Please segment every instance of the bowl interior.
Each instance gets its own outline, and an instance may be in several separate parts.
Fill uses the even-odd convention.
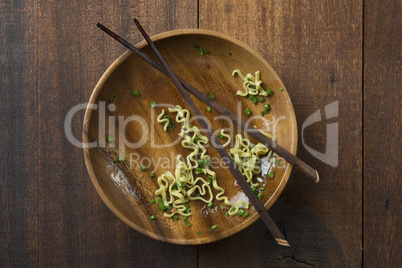
[[[166,112],[169,105],[187,106],[170,80],[132,53],[126,52],[110,66],[98,83],[90,99],[90,104],[96,104],[95,108],[87,109],[84,125],[84,142],[96,142],[97,146],[84,149],[85,159],[91,179],[102,199],[119,218],[138,231],[159,240],[181,244],[199,244],[215,241],[233,234],[243,229],[256,220],[258,216],[253,208],[247,210],[251,214],[248,218],[236,217],[226,217],[220,206],[221,202],[215,201],[215,207],[211,209],[199,200],[190,202],[192,215],[189,219],[193,226],[188,229],[183,222],[165,218],[156,204],[150,204],[150,200],[156,199],[154,192],[158,188],[157,177],[168,171],[174,172],[176,155],[187,156],[190,151],[182,147],[178,135],[180,124],[174,130],[165,132],[162,126],[156,122],[156,118],[163,108]],[[208,95],[214,94],[218,102],[253,125],[274,135],[278,143],[292,153],[296,154],[297,140],[297,131],[294,111],[287,92],[278,90],[285,87],[270,65],[247,46],[234,39],[218,33],[204,30],[179,30],[161,34],[152,38],[173,71],[194,86]],[[275,93],[265,100],[271,107],[271,112],[263,118],[255,118],[251,120],[242,111],[249,107],[254,115],[259,115],[264,108],[262,102],[255,106],[248,97],[236,96],[236,92],[243,89],[241,78],[231,76],[233,69],[239,69],[246,74],[260,70],[263,87],[272,89]],[[288,163],[281,160],[281,164],[274,168],[275,178],[271,180],[262,175],[258,176],[261,187],[266,188],[262,201],[268,210],[279,196],[287,182],[291,169]],[[236,200],[244,195],[227,168],[214,168],[218,179],[218,184],[224,188],[229,200]],[[216,111],[207,112],[206,105],[192,96],[193,101],[215,129],[229,128],[231,123],[219,117]],[[154,54],[143,41],[138,47],[150,56]],[[211,158],[219,158],[215,149],[210,145],[207,150]],[[209,53],[203,56],[199,55],[195,45],[208,49]],[[150,166],[146,171],[139,170],[142,164]],[[140,90],[140,96],[134,96],[131,90]],[[148,105],[154,100],[159,106],[152,108]],[[155,178],[150,178],[149,170],[154,170]],[[112,95],[118,96],[113,103],[109,102]],[[155,215],[158,219],[154,221],[149,219],[150,215]],[[119,164],[118,156],[123,156],[125,160]],[[215,224],[219,225],[215,231],[209,228]],[[106,141],[108,136],[113,137],[113,142]],[[238,129],[234,127],[232,137],[237,133]],[[198,230],[202,231],[202,235],[195,235]],[[200,126],[194,120],[193,125]],[[175,114],[169,114],[172,119]],[[251,142],[257,142],[250,137]]]

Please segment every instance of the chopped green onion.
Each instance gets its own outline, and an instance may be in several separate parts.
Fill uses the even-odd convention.
[[[176,123],[172,121],[169,121],[167,128],[170,130],[174,130]]]
[[[150,200],[150,203],[153,204],[157,201],[154,200]]]
[[[256,89],[255,85],[250,85],[250,88],[255,89]],[[249,78],[246,79],[249,81],[251,81],[251,79]]]
[[[177,185],[178,187],[183,188],[183,184],[179,181],[178,180]]]
[[[276,164],[274,165],[279,165],[280,163],[280,161],[276,159],[274,163]]]
[[[250,215],[247,211],[247,213],[245,213],[243,217],[245,217],[245,218],[249,216]]]
[[[257,196],[258,198],[260,201],[263,197],[263,194],[260,192],[260,194],[259,192]]]
[[[135,96],[137,96],[141,93],[137,90],[132,90],[132,94]]]
[[[145,171],[147,168],[147,166],[143,165],[141,165],[140,169],[142,170],[140,171]]]
[[[221,139],[225,138],[224,137],[220,132],[218,135],[217,133],[217,137],[219,137]]]
[[[260,113],[263,118],[267,112],[265,111],[261,111]]]
[[[233,212],[235,209],[236,208],[232,207],[231,208],[229,211],[229,212]]]
[[[273,152],[272,157],[276,158],[276,156]]]
[[[151,178],[153,178],[155,175],[153,171],[150,171],[149,173]]]
[[[122,156],[119,156],[118,158],[118,162],[120,162],[120,163],[124,161],[126,159]]]
[[[221,205],[221,209],[224,210],[225,210],[225,207],[222,203]]]
[[[214,203],[212,202],[211,202],[207,205],[209,208],[213,208],[214,207]]]
[[[186,203],[187,204],[184,204],[186,210],[190,208],[190,205]]]
[[[148,218],[151,220],[156,220],[156,219],[155,215],[152,215]]]
[[[110,102],[114,102],[117,98],[117,96],[118,95],[114,94],[110,97]]]
[[[213,178],[212,175],[208,175],[207,177],[207,181],[209,184],[212,183]]]
[[[275,174],[274,171],[272,171],[268,173],[268,177],[272,179],[273,178]]]
[[[258,102],[257,96],[256,98],[254,95],[249,95],[249,99],[255,104],[259,103]]]
[[[171,210],[172,208],[172,206],[166,206],[167,211],[168,210]]]
[[[159,209],[163,211],[164,211],[168,208],[164,205],[162,198],[158,197],[156,200],[157,203],[158,201]]]
[[[268,95],[272,95],[273,93],[273,91],[271,89],[267,89],[266,92]]]
[[[203,173],[203,169],[201,168],[196,168],[195,172],[196,174],[200,174]]]
[[[209,106],[206,107],[207,111],[207,112],[211,112],[211,107]]]
[[[188,128],[193,128],[193,125],[188,125]]]
[[[265,105],[264,103],[264,109],[267,113],[270,109],[270,106],[267,102]]]
[[[251,149],[255,146],[253,143],[250,143],[249,146],[250,150]]]
[[[227,211],[225,214],[226,217],[229,217],[229,213]]]
[[[206,49],[203,49],[204,54],[206,54],[210,52]]]
[[[284,92],[284,88],[283,88],[278,89],[282,92],[283,90]]]
[[[153,101],[149,103],[149,106],[152,108],[156,106],[156,102],[154,101]]]
[[[258,190],[263,191],[267,189],[263,187]]]
[[[228,52],[228,55],[232,56],[232,53],[230,52]]]
[[[188,228],[192,226],[192,224],[188,222],[188,219],[185,215],[183,218],[183,221]]]
[[[209,160],[207,159],[198,159],[198,165],[201,167],[207,167],[209,164]]]
[[[200,139],[197,135],[194,139],[194,142],[197,143]]]
[[[179,218],[179,216],[178,215],[174,215],[173,218],[173,219],[178,220]]]
[[[178,190],[178,188],[177,184],[173,184],[175,185],[172,185],[172,190]]]
[[[212,228],[210,229],[215,230],[218,226],[217,225],[214,225],[210,227]]]
[[[261,96],[262,97],[258,97],[258,101],[260,102],[264,102],[265,100],[265,98]]]
[[[248,108],[244,110],[244,114],[248,116],[252,113],[251,112],[250,108]]]
[[[217,97],[213,94],[209,96],[211,97],[210,98],[213,100],[217,99],[215,98]]]
[[[186,90],[186,92],[190,97],[190,92]]]
[[[108,142],[112,143],[114,141],[113,138],[114,137],[108,136],[107,139]]]
[[[258,189],[254,186],[251,186],[251,189],[256,193],[258,193]]]
[[[197,235],[201,235],[202,233],[200,230],[196,232]]]
[[[196,194],[195,197],[200,197],[201,195],[200,194]]]
[[[239,209],[237,213],[237,216],[241,217],[244,216],[244,211],[241,209]]]

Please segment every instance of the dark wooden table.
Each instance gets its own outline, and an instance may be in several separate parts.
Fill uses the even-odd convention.
[[[401,186],[398,177],[401,173],[401,56],[402,50],[401,1],[358,0],[262,1],[219,1],[203,0],[173,1],[6,1],[0,1],[0,136],[1,144],[0,169],[0,266],[153,267],[355,267],[401,267]],[[187,28],[210,29],[228,34],[248,44],[260,53],[276,70],[289,91],[295,109],[299,130],[298,156],[317,169],[321,176],[321,183],[315,184],[297,171],[292,172],[289,183],[278,201],[270,211],[292,246],[288,249],[277,245],[260,220],[245,230],[225,240],[200,246],[180,246],[155,241],[129,228],[108,210],[96,193],[89,179],[84,163],[82,150],[71,145],[64,135],[64,118],[73,106],[87,101],[97,81],[105,70],[125,49],[95,27],[96,22],[101,21],[134,43],[143,40],[132,22],[133,17],[138,18],[151,35],[174,29]],[[321,152],[326,152],[326,124],[337,123],[339,130],[339,162],[336,167],[320,161],[308,152],[301,139],[302,123],[317,110],[321,110],[322,120],[304,129],[305,144]],[[338,102],[339,116],[326,120],[325,105]],[[73,131],[76,138],[81,138],[83,112],[74,117]]]

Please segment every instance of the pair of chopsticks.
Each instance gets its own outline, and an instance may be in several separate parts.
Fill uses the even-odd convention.
[[[155,54],[162,65],[160,65],[147,55],[139,50],[128,42],[101,24],[97,24],[98,27],[143,59],[155,68],[170,78],[187,104],[190,110],[196,117],[203,129],[205,133],[211,141],[217,141],[221,145],[215,134],[212,131],[205,119],[192,100],[185,91],[184,87],[195,96],[203,102],[206,103],[218,112],[227,116],[233,121],[238,123],[242,129],[264,144],[268,144],[268,147],[304,173],[318,182],[319,178],[317,172],[306,164],[301,160],[287,151],[258,131],[247,125],[239,118],[224,107],[207,96],[174,74],[147,34],[138,21],[134,19],[136,25]],[[285,246],[290,246],[289,244],[272,219],[258,198],[251,189],[241,173],[237,168],[230,156],[222,146],[217,146],[213,143],[220,156],[225,160],[229,169],[244,192],[274,237],[278,244]]]

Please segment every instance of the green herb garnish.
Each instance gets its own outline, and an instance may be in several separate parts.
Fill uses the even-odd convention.
[[[156,220],[156,216],[154,215],[152,215],[148,218],[151,220]]]
[[[198,161],[198,165],[201,167],[207,167],[209,164],[209,160],[207,159],[199,159]]]
[[[132,90],[132,94],[135,96],[137,96],[141,93],[137,90]]]
[[[260,194],[259,192],[257,196],[258,198],[260,201],[263,197],[263,194],[260,192]]]
[[[107,140],[110,144],[111,143],[114,141],[113,137],[109,136],[108,135]]]
[[[268,173],[268,177],[272,179],[273,178],[275,174],[274,171],[272,171]]]
[[[153,178],[155,175],[153,171],[150,171],[149,173],[151,178]]]
[[[118,95],[114,94],[110,97],[110,102],[114,102],[117,98],[117,96]]]
[[[126,159],[122,156],[119,156],[118,158],[118,162],[120,162],[120,163],[124,161]]]
[[[212,94],[211,96],[210,94],[210,98],[213,100],[217,99],[216,98],[216,96]]]
[[[150,203],[153,204],[157,201],[154,200],[150,200]]]
[[[200,230],[196,232],[197,235],[201,235],[202,233]]]
[[[278,89],[282,92],[283,90],[284,92],[284,88],[283,88]]]
[[[232,56],[232,53],[230,52],[228,52],[228,55]]]
[[[271,89],[267,89],[266,92],[268,95],[272,95],[273,93],[273,91]]]
[[[156,102],[154,101],[153,101],[149,103],[149,106],[152,108],[156,106]]]
[[[206,107],[207,111],[207,112],[211,112],[211,107],[209,106]]]
[[[258,97],[258,101],[260,102],[264,102],[265,100],[265,98],[261,96],[262,97]]]
[[[145,171],[147,168],[147,166],[143,165],[141,165],[140,169],[142,170],[140,171]]]
[[[203,173],[203,169],[198,167],[197,167],[195,171],[196,174],[200,174]]]
[[[251,112],[250,108],[248,108],[244,110],[244,114],[248,116],[252,113]]]
[[[258,102],[258,101],[257,97],[253,95],[249,95],[249,99],[255,104],[259,103]]]
[[[207,177],[207,181],[209,184],[212,183],[213,178],[212,175],[208,175]]]
[[[239,209],[237,213],[237,216],[242,217],[244,216],[244,211],[241,209]]]
[[[213,208],[214,207],[214,203],[213,202],[209,202],[211,203],[207,203],[209,204],[207,205],[209,208]]]
[[[254,191],[252,192],[258,193],[258,189],[254,186],[251,186],[251,189]]]
[[[281,162],[277,159],[274,161],[275,165],[279,165],[280,163]]]
[[[212,228],[210,229],[215,230],[218,226],[217,225],[214,225],[210,227]]]
[[[258,190],[263,191],[265,191],[267,189],[262,187]]]

